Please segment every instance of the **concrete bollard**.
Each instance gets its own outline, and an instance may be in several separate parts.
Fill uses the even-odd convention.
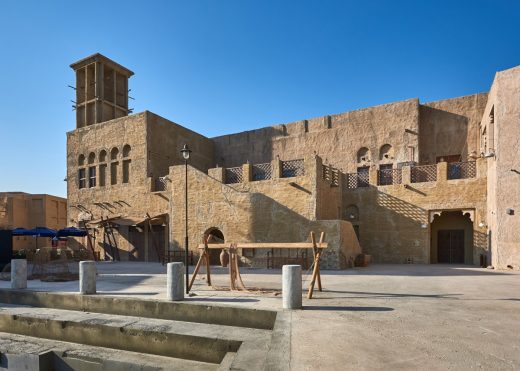
[[[171,301],[179,301],[184,299],[184,284],[185,286],[183,270],[184,272],[184,263],[180,262],[167,263],[167,299]]]
[[[302,309],[302,273],[300,265],[284,265],[282,268],[282,285],[283,307],[285,309]]]
[[[80,294],[96,294],[96,275],[97,273],[95,261],[79,261],[79,288]]]
[[[11,262],[11,289],[23,289],[27,288],[27,259],[12,259]]]

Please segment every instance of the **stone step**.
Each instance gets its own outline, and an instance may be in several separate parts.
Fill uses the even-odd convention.
[[[214,364],[154,355],[119,350],[45,339],[0,332],[0,370],[6,369],[13,370],[51,371],[60,370],[94,371],[103,370],[118,371],[135,370],[147,370],[210,371],[217,370],[220,366]]]
[[[16,290],[0,289],[0,302],[14,304],[42,307],[120,315],[124,315],[201,323],[224,325],[230,326],[272,330],[278,313],[274,311],[226,306],[205,305],[181,302],[172,302],[126,297],[116,297],[97,295],[87,295],[41,292],[25,290]]]
[[[271,338],[271,331],[265,330],[200,323],[137,317],[46,308],[31,307],[9,304],[4,304],[0,310],[0,332],[4,332],[41,338],[123,350],[191,360],[216,364],[220,364],[228,352],[235,352],[242,357],[255,359],[257,364],[265,361]]]

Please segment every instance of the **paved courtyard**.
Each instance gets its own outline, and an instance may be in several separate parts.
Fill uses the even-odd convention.
[[[383,369],[426,369],[431,370],[460,369],[520,369],[520,271],[505,272],[461,266],[435,265],[374,265],[367,268],[360,268],[343,271],[322,271],[324,292],[315,292],[315,298],[311,300],[304,299],[304,310],[291,312],[291,370]],[[193,302],[281,310],[281,270],[242,269],[245,285],[255,289],[249,292],[231,292],[225,288],[228,284],[228,270],[215,268],[212,272],[213,285],[220,289],[216,290],[207,286],[203,275],[199,276],[193,288],[194,295],[186,299]],[[143,297],[161,300],[165,298],[166,279],[164,266],[154,263],[98,263],[98,290],[100,294]],[[77,292],[78,282],[47,283],[32,279],[28,289],[67,292]],[[304,289],[308,285],[311,275],[304,275]],[[0,281],[0,288],[9,288],[9,282]]]

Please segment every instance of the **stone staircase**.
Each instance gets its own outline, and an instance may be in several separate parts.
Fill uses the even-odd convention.
[[[158,370],[164,369],[187,370],[243,370],[288,369],[289,325],[286,313],[242,308],[104,296],[48,293],[19,290],[0,290],[0,368],[42,370],[131,370],[135,369]]]

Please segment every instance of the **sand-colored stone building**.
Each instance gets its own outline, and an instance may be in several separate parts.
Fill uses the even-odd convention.
[[[93,248],[104,251],[107,257],[134,260],[156,260],[180,251],[184,243],[185,205],[185,166],[180,150],[185,143],[193,150],[188,167],[188,235],[193,253],[205,234],[211,233],[229,242],[292,242],[306,240],[310,231],[325,231],[330,245],[322,264],[327,268],[344,268],[362,251],[372,256],[373,261],[399,263],[452,263],[479,264],[483,258],[497,267],[520,267],[520,192],[519,114],[520,106],[520,68],[498,72],[490,92],[427,103],[414,99],[217,137],[208,138],[148,111],[128,116],[128,79],[134,73],[98,53],[71,65],[77,76],[77,128],[67,133],[68,223],[91,227]],[[266,253],[258,251],[241,251],[244,264],[266,266]]]
[[[22,192],[0,192],[0,229],[11,230],[17,228],[22,228],[31,229],[37,227],[46,227],[58,230],[67,226],[67,200],[63,198],[46,194],[30,194]],[[30,236],[13,237],[13,250],[36,248],[36,239]]]

